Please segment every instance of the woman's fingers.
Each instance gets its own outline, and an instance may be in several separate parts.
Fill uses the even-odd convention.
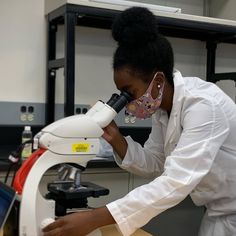
[[[44,232],[48,232],[53,230],[61,226],[63,223],[61,219],[60,219],[58,220],[57,220],[54,222],[48,225],[44,228],[43,229],[42,231]]]
[[[61,229],[60,228],[56,228],[56,229],[43,233],[43,236],[62,236]]]

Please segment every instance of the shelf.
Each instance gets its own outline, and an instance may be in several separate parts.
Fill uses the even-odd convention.
[[[125,7],[109,4],[100,4],[87,0],[62,0],[60,1],[53,0],[46,1],[46,11],[48,20],[48,51],[47,86],[46,123],[50,123],[54,121],[55,98],[55,70],[62,67],[64,68],[65,82],[65,116],[74,115],[74,88],[75,80],[74,76],[75,66],[75,32],[76,26],[83,26],[99,28],[110,29],[113,20]],[[236,81],[236,72],[215,74],[215,63],[217,44],[224,43],[236,44],[236,21],[226,20],[214,18],[177,13],[159,12],[154,12],[159,24],[159,31],[165,36],[204,41],[206,43],[207,57],[206,67],[207,69],[206,76],[207,80],[214,83],[220,80],[230,79]],[[64,25],[65,43],[65,59],[56,59],[56,37],[57,27],[62,24]],[[47,4],[50,1],[50,5]]]
[[[214,18],[199,16],[177,13],[168,13],[158,12],[155,14],[158,21],[159,27],[160,32],[167,36],[200,40],[206,41],[207,40],[215,40],[221,42],[232,43],[236,44],[236,21],[226,20]],[[49,21],[57,21],[56,24],[64,24],[64,15],[68,13],[75,13],[77,16],[77,20],[76,25],[86,26],[100,28],[111,28],[112,20],[122,11],[115,9],[109,9],[98,7],[82,5],[68,4],[68,3],[54,10],[48,14]],[[81,1],[76,1],[81,4]]]
[[[236,73],[234,72],[229,72],[227,73],[216,73],[214,76],[215,82],[223,80],[234,80],[236,83]]]

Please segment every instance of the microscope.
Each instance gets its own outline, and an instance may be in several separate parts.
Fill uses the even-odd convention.
[[[14,182],[14,187],[21,195],[19,218],[19,236],[38,236],[42,235],[41,229],[51,223],[59,216],[66,214],[66,209],[76,207],[86,207],[87,201],[87,197],[96,197],[108,194],[109,190],[93,184],[87,183],[84,184],[80,182],[80,173],[85,169],[88,162],[94,158],[99,151],[99,139],[104,132],[103,128],[107,126],[123,108],[128,103],[132,100],[129,94],[121,91],[121,95],[113,94],[107,103],[99,101],[85,114],[71,116],[59,120],[49,125],[42,129],[38,136],[39,145],[39,149],[34,152],[32,156],[25,161],[17,173]],[[49,168],[60,164],[64,164],[59,170],[60,179],[64,180],[65,176],[69,176],[74,181],[61,181],[49,184],[48,187],[49,192],[46,196],[42,196],[39,190],[39,184],[42,177]],[[100,235],[98,231],[90,234],[92,236]]]

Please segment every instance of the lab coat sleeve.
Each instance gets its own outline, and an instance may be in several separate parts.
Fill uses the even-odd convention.
[[[114,153],[116,162],[120,167],[130,172],[140,176],[148,177],[152,177],[160,175],[163,172],[165,159],[164,154],[164,144],[162,132],[162,128],[160,122],[155,115],[152,119],[152,129],[148,139],[145,143],[143,147],[138,143],[133,140],[130,136],[126,137],[126,140],[128,144],[128,148],[125,156],[123,162],[116,152]]]
[[[147,184],[136,188],[124,197],[109,204],[107,206],[123,235],[127,236],[132,234],[135,230],[141,227],[154,217],[167,209],[176,205],[184,199],[196,186],[209,171],[214,161],[216,154],[229,133],[229,128],[227,120],[224,113],[218,105],[214,104],[210,101],[203,100],[185,107],[182,120],[183,130],[179,141],[176,148],[167,158],[164,166],[165,170],[163,174]]]

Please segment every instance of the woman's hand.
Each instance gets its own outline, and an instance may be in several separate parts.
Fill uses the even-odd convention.
[[[92,218],[93,218],[92,213],[91,211],[85,211],[87,212],[73,213],[65,216],[57,220],[43,229],[44,236],[83,236],[94,230],[96,227],[94,226],[90,223]]]
[[[43,235],[46,236],[84,236],[93,231],[97,228],[107,225],[115,223],[115,222],[112,216],[106,207],[102,207],[97,209],[74,213],[67,215],[57,220],[43,229]]]
[[[122,159],[124,158],[127,151],[128,144],[123,136],[120,132],[118,127],[114,121],[112,121],[108,126],[103,129],[104,130],[104,134],[101,136],[109,143],[110,143],[113,148],[116,152]]]

